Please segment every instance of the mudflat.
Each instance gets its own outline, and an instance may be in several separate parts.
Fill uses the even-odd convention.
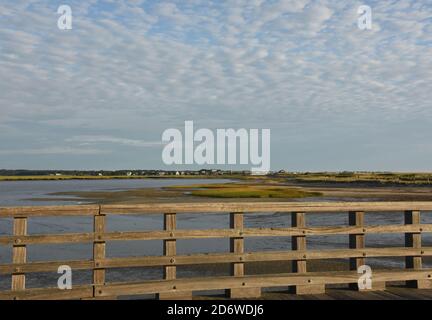
[[[64,195],[64,200],[70,200],[71,196],[76,197],[80,200],[87,203],[123,203],[162,202],[215,201],[332,201],[432,201],[432,187],[394,186],[386,186],[360,187],[353,184],[349,186],[344,185],[339,187],[332,184],[328,187],[324,184],[317,186],[312,185],[257,182],[241,182],[218,184],[178,186],[174,187],[148,188],[115,191],[63,192],[53,193],[57,198],[41,198],[35,200],[46,201],[52,200],[59,201]]]

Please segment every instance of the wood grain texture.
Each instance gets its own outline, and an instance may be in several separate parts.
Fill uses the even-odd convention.
[[[326,284],[354,284],[358,279],[357,267],[366,263],[368,257],[406,257],[406,268],[399,270],[373,270],[373,289],[384,289],[385,281],[403,281],[418,288],[432,288],[432,269],[423,269],[422,257],[432,256],[432,248],[422,246],[421,238],[423,233],[432,232],[432,224],[420,224],[420,210],[432,210],[432,202],[378,202],[316,203],[275,203],[265,202],[245,203],[203,203],[67,206],[0,208],[0,217],[13,217],[13,235],[0,237],[0,245],[12,245],[12,263],[0,265],[0,274],[10,274],[12,278],[11,291],[0,292],[0,299],[112,299],[119,295],[155,293],[162,299],[192,299],[192,291],[228,289],[232,298],[255,298],[260,296],[262,287],[295,287],[298,294],[323,294]],[[59,265],[70,265],[73,270],[93,270],[93,284],[89,286],[74,286],[73,290],[61,290],[50,288],[26,289],[25,274],[31,272],[56,271]],[[92,233],[47,234],[27,235],[27,217],[52,216],[76,216],[94,216],[94,227]],[[93,260],[40,261],[27,263],[26,259],[27,253],[26,246],[30,244],[80,243],[93,242]],[[144,214],[164,212],[164,230],[124,232],[105,232],[107,214]],[[131,241],[135,240],[162,240],[164,244],[164,256],[125,257],[121,258],[106,258],[106,241]],[[191,212],[198,213],[216,212],[230,214],[230,229],[178,230],[176,224],[176,212],[167,209],[175,209],[182,213]],[[165,279],[135,283],[106,284],[105,269],[139,267],[162,266]],[[220,253],[177,255],[176,239],[204,239],[208,238],[225,238],[230,240],[230,253]],[[292,214],[292,226],[288,228],[244,228],[244,212],[280,212]],[[181,279],[177,279],[177,266],[211,264],[216,263],[231,263],[231,276]],[[245,252],[244,240],[248,237],[283,237],[292,236],[292,251]],[[307,237],[314,235],[338,235],[349,234],[349,249],[307,250]],[[261,261],[293,261],[294,273],[247,275],[247,263]],[[308,213],[349,212],[349,226],[326,226],[308,227],[306,221]],[[365,235],[382,233],[405,233],[405,247],[375,248],[365,248]],[[339,259],[350,258],[351,272],[307,272],[307,261],[318,259]],[[405,212],[405,225],[364,225],[364,211],[383,212]]]
[[[422,247],[422,238],[421,232],[414,232],[410,233],[405,233],[405,243],[406,247],[421,249]],[[411,225],[422,226],[421,223],[420,211],[413,210],[409,210],[404,212],[405,225]],[[420,254],[415,256],[406,256],[406,268],[418,269],[422,269],[422,258]],[[432,288],[432,281],[412,280],[414,281],[407,281],[407,286],[417,288]]]
[[[0,300],[61,300],[82,299],[89,298],[93,297],[93,286],[89,285],[81,285],[79,286],[75,286],[70,290],[61,290],[57,288],[42,288],[28,289],[21,291],[8,291],[0,292]]]
[[[107,214],[119,214],[136,213],[138,214],[168,212],[187,213],[205,213],[209,212],[216,213],[243,212],[251,213],[270,212],[284,212],[288,213],[295,212],[338,212],[345,213],[349,211],[378,211],[383,212],[413,210],[432,210],[432,202],[428,201],[402,201],[398,202],[300,202],[296,203],[290,202],[226,202],[217,203],[215,202],[207,203],[158,203],[122,205],[102,205],[101,211]]]
[[[174,213],[168,213],[164,215],[164,230],[165,230],[170,232],[175,230],[176,228],[176,214]],[[165,256],[176,256],[176,240],[170,240],[164,240],[164,246],[163,250]],[[170,280],[175,279],[176,279],[176,266],[168,265],[164,267],[164,279]]]
[[[349,249],[361,249],[365,248],[365,231],[357,234],[349,234]],[[349,225],[364,228],[364,217],[365,213],[362,211],[350,211],[349,214]],[[365,265],[366,261],[365,257],[359,257],[361,258],[355,257],[357,258],[350,258],[349,262],[350,264],[350,270],[358,270],[359,267]],[[357,282],[350,284],[350,288],[354,290],[360,290]]]
[[[267,237],[290,236],[325,235],[362,234],[385,233],[413,233],[432,232],[432,224],[423,224],[421,225],[374,225],[361,227],[355,226],[307,227],[277,228],[256,228],[234,229],[218,229],[180,230],[178,229],[173,231],[161,230],[137,232],[107,232],[99,235],[101,241],[149,240],[201,239],[214,238],[224,238]],[[66,243],[79,243],[92,242],[94,239],[94,233],[73,233],[71,234],[62,234],[15,236],[4,236],[0,237],[0,244],[4,245],[17,243],[22,244],[43,244]]]
[[[93,285],[103,285],[105,282],[105,269],[98,264],[99,260],[105,259],[106,249],[106,245],[105,241],[101,240],[102,236],[105,231],[106,219],[106,215],[94,215],[94,232],[93,255],[93,259],[95,262],[95,267],[93,271]]]
[[[293,292],[300,295],[311,294],[320,294],[325,292],[325,285],[321,284],[311,284],[306,285],[301,285],[293,286],[292,289]],[[291,215],[291,223],[292,227],[299,228],[306,228],[306,214],[303,212],[293,212]],[[306,236],[304,232],[302,236],[292,236],[292,251],[306,251],[307,247],[306,240]],[[302,255],[301,259],[293,261],[292,268],[293,272],[298,273],[307,273],[307,268],[306,255]]]
[[[100,212],[105,215],[114,214],[139,214],[171,212],[182,213],[219,213],[242,212],[252,213],[271,212],[283,212],[287,213],[296,212],[320,213],[321,212],[336,212],[345,213],[349,211],[372,211],[393,213],[411,210],[416,211],[432,211],[432,202],[428,201],[399,201],[397,202],[300,202],[296,203],[290,202],[225,202],[198,203],[196,202],[190,203],[156,203],[134,204],[106,205],[83,205],[51,206],[8,207],[0,208],[0,217],[16,217],[21,216],[25,217],[40,216],[92,216]]]
[[[70,266],[74,270],[81,270],[92,269],[94,268],[94,264],[93,260],[60,260],[58,261],[47,261],[22,263],[12,264],[0,264],[0,274],[10,274],[16,272],[20,273],[47,272],[57,272],[59,265],[66,265]]]
[[[21,264],[26,263],[26,245],[19,243],[13,245],[12,254],[13,255],[12,260],[13,264]],[[25,290],[25,274],[22,272],[14,270],[12,274],[11,289],[13,291]],[[27,218],[23,217],[18,217],[13,219],[13,234],[16,236],[27,235]]]
[[[109,284],[97,287],[98,295],[102,296],[136,294],[148,294],[160,292],[174,292],[177,290],[196,291],[207,290],[219,290],[227,288],[279,287],[305,285],[345,284],[354,282],[359,277],[356,271],[339,271],[336,272],[296,274],[292,273],[284,274],[254,275],[248,275],[241,277],[210,277],[189,279],[161,280],[131,283]],[[376,270],[373,277],[378,281],[403,281],[417,279],[429,279],[432,275],[432,269],[416,270]]]
[[[63,206],[34,206],[10,207],[0,208],[0,217],[24,217],[47,216],[93,216],[99,212],[100,206],[98,205],[65,205]]]
[[[163,250],[164,256],[168,256],[172,258],[170,258],[169,263],[165,264],[163,269],[164,273],[163,277],[166,280],[172,280],[176,279],[177,275],[177,270],[176,266],[171,261],[175,261],[177,252],[176,243],[176,239],[170,239],[168,240],[164,240],[163,245],[164,246]],[[172,292],[164,292],[156,294],[159,300],[192,300],[192,291],[179,291],[175,290]],[[164,231],[171,233],[175,231],[177,226],[176,213],[164,213]]]
[[[151,256],[97,259],[97,263],[99,268],[125,268],[136,267],[178,265],[194,265],[241,262],[241,263],[271,261],[285,261],[307,259],[305,260],[355,258],[372,257],[381,257],[432,256],[432,248],[426,248],[418,249],[402,247],[394,247],[392,248],[380,248],[350,249],[314,250],[298,251],[273,251],[234,253],[210,253],[169,256]],[[58,260],[60,261],[33,262],[22,264],[0,264],[0,274],[12,274],[14,271],[26,273],[49,271],[56,272],[59,265],[69,265],[74,270],[83,270],[97,268],[93,260]]]
[[[227,295],[231,298],[256,298],[261,296],[261,288],[231,288],[226,291]],[[230,214],[230,228],[237,231],[241,232],[244,227],[244,214],[241,212],[234,212]],[[244,254],[244,237],[234,237],[230,239],[230,249],[231,253],[236,254]],[[240,258],[240,262],[235,262],[231,264],[231,275],[235,277],[240,277],[245,275],[245,266],[242,258]]]
[[[365,233],[362,229],[363,232],[356,234],[349,234],[349,247],[352,249],[365,249]],[[356,226],[361,228],[365,228],[365,212],[361,211],[350,211],[349,214],[349,225]],[[385,290],[386,285],[385,282],[379,282],[373,279],[371,285],[373,286],[370,288],[360,288],[357,282],[350,284],[349,287],[354,290],[365,291],[378,291]],[[358,270],[359,267],[366,265],[366,256],[364,255],[361,257],[350,258],[350,270]]]

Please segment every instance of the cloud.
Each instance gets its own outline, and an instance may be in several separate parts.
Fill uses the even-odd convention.
[[[77,136],[66,139],[67,142],[76,142],[82,144],[93,144],[108,143],[124,145],[134,147],[153,147],[162,145],[162,141],[155,141],[155,142],[130,139],[111,137],[113,136]]]
[[[57,1],[6,1],[0,5],[0,12],[5,13],[0,21],[0,115],[0,150],[18,144],[28,149],[40,141],[49,146],[69,143],[89,143],[95,146],[103,143],[134,148],[138,146],[151,146],[166,128],[181,126],[184,120],[192,119],[202,127],[241,127],[284,128],[283,135],[290,130],[303,133],[311,145],[320,145],[314,134],[321,125],[336,136],[350,136],[354,127],[361,128],[366,140],[375,139],[369,135],[372,124],[379,120],[379,125],[407,124],[405,132],[418,130],[412,123],[432,118],[430,103],[432,99],[432,5],[427,1],[367,1],[372,8],[373,30],[357,29],[357,8],[363,2],[355,0],[195,1],[68,1],[73,13],[73,30],[57,30]],[[294,152],[298,146],[293,143],[273,147]],[[115,137],[144,137],[138,140]],[[17,132],[21,132],[28,138],[24,140]],[[10,165],[14,163],[13,157],[9,157]]]
[[[106,154],[111,152],[107,150],[91,149],[86,149],[70,147],[46,147],[48,148],[24,149],[6,149],[0,150],[0,155],[32,155],[30,156],[39,155],[95,155]]]

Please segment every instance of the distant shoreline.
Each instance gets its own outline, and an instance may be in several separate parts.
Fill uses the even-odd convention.
[[[235,175],[231,176],[225,175],[211,175],[213,176],[205,175],[177,175],[137,176],[70,176],[66,175],[54,176],[48,175],[46,176],[0,176],[0,181],[40,181],[44,180],[51,181],[74,180],[107,180],[130,179],[241,179],[245,177],[243,176]]]
[[[230,173],[225,171],[221,173],[214,170],[201,170],[184,172],[182,171],[162,171],[158,174],[140,174],[132,171],[125,175],[126,170],[121,172],[103,173],[88,172],[84,171],[70,174],[66,172],[61,173],[33,174],[16,174],[2,170],[0,177],[0,181],[26,181],[49,180],[53,181],[70,180],[105,180],[128,179],[226,179],[280,184],[309,187],[329,187],[333,186],[338,187],[398,187],[428,187],[432,186],[432,173],[425,173],[415,172],[409,173],[387,172],[290,172],[283,171],[266,175],[253,175],[240,171]],[[201,171],[208,171],[204,173]]]

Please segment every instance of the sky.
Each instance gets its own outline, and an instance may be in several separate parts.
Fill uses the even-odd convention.
[[[162,160],[162,132],[169,128],[184,128],[184,121],[193,121],[196,128],[271,129],[271,170],[310,171],[374,170],[379,171],[432,171],[432,2],[428,0],[341,1],[337,0],[253,0],[211,1],[189,0],[174,1],[126,0],[64,0],[60,1],[2,0],[0,4],[0,169],[23,169],[194,169],[205,166],[190,165],[167,167]],[[69,5],[72,10],[72,30],[60,30],[57,26],[59,5]],[[358,26],[358,8],[363,4],[372,8],[372,30],[361,30]],[[236,169],[242,166],[224,166],[225,169]]]

